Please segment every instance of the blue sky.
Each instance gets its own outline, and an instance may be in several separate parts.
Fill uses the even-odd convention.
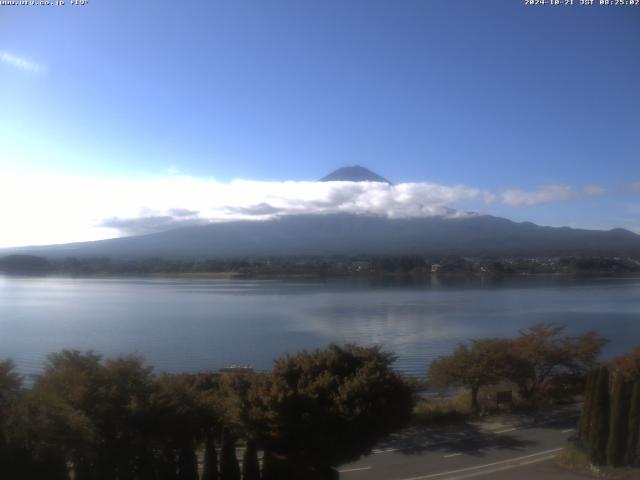
[[[148,193],[179,175],[201,185],[214,182],[212,193],[245,196],[247,185],[232,194],[225,190],[236,178],[272,183],[268,194],[277,198],[281,182],[315,180],[341,165],[362,164],[399,184],[422,182],[449,189],[462,185],[479,195],[444,196],[450,206],[545,224],[606,228],[621,226],[640,231],[640,7],[530,7],[519,1],[351,0],[296,1],[171,2],[92,0],[85,6],[0,6],[0,168],[6,182],[25,191],[36,176],[48,188],[36,194],[45,203],[79,179],[95,182],[113,181],[111,189],[131,192],[117,182],[156,183]],[[10,244],[90,239],[120,234],[68,228],[76,221],[99,226],[104,219],[87,213],[75,218],[66,203],[52,203],[67,214],[66,223],[14,237]],[[182,207],[203,211],[210,207],[182,200],[183,192],[175,190],[175,203],[158,205],[140,195],[125,209],[95,208],[106,218],[154,215]],[[40,211],[33,198],[11,202],[5,193],[3,217],[16,221]],[[86,197],[89,207],[94,200],[87,188],[74,191],[74,199]],[[54,228],[64,228],[68,234],[51,235]],[[53,214],[43,207],[43,217]]]

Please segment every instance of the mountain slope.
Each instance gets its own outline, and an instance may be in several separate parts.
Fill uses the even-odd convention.
[[[336,170],[321,179],[322,182],[334,181],[369,182],[379,182],[391,184],[388,180],[364,167],[356,165],[357,166],[343,167]]]
[[[617,255],[640,254],[640,236],[623,229],[600,231],[538,226],[530,222],[518,223],[506,219],[483,215],[458,218],[435,217],[400,219],[348,214],[286,216],[266,221],[239,221],[184,228],[149,235],[53,246],[31,247],[7,250],[1,253],[26,253],[52,257],[79,257],[145,258],[154,256],[165,258],[213,258],[251,256],[324,255],[347,254],[405,254],[512,255],[564,255],[587,254]]]

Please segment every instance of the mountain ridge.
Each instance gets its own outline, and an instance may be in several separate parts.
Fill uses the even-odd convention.
[[[210,258],[379,254],[449,254],[473,256],[508,255],[530,256],[587,254],[610,255],[640,255],[640,236],[625,229],[594,230],[541,226],[528,222],[517,223],[504,218],[487,215],[452,217],[391,218],[369,215],[336,213],[322,214],[289,215],[269,220],[236,221],[186,227],[145,235],[59,245],[24,247],[0,250],[0,254],[22,253],[39,255],[52,258],[76,257],[80,258],[99,257],[132,259],[150,257],[185,259]]]

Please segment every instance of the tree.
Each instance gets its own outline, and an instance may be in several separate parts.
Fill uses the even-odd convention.
[[[246,446],[243,458],[243,480],[260,480],[260,476],[259,465],[256,446],[254,441],[248,439]]]
[[[534,403],[540,390],[548,385],[548,381],[561,374],[570,373],[576,375],[584,376],[587,371],[593,367],[598,356],[606,341],[602,336],[595,332],[591,331],[579,336],[573,336],[563,335],[566,326],[549,323],[541,323],[520,332],[519,336],[511,342],[510,355],[511,362],[507,371],[507,377],[519,387],[520,394]]]
[[[632,392],[630,400],[630,406],[628,422],[628,435],[626,452],[625,457],[625,463],[630,466],[640,466],[640,380],[636,380],[633,384]]]
[[[218,480],[218,466],[217,455],[214,437],[211,433],[207,438],[205,446],[205,454],[203,472],[202,476],[202,480]]]
[[[217,392],[217,381],[209,374],[163,374],[157,378],[155,391],[151,398],[150,407],[147,418],[151,422],[150,429],[154,438],[159,439],[165,453],[164,462],[167,469],[179,471],[179,478],[185,478],[184,475],[192,476],[195,469],[195,450],[197,446],[212,438],[218,422],[219,410],[216,398]],[[213,463],[213,469],[208,469],[207,475],[218,474]],[[209,456],[208,461],[209,466],[216,459]],[[215,448],[212,443],[210,447],[215,457]]]
[[[263,453],[262,470],[261,472],[262,480],[277,480],[277,476],[275,471],[273,454],[270,449],[265,449]]]
[[[93,479],[92,472],[100,467],[107,470],[106,474],[110,474],[108,465],[100,465],[105,457],[105,450],[98,427],[94,421],[98,416],[100,405],[105,405],[100,393],[104,390],[104,378],[101,363],[101,357],[91,352],[65,351],[49,355],[43,373],[35,383],[30,394],[30,423],[40,427],[39,438],[42,443],[56,445],[66,459],[72,462],[76,480]]]
[[[145,366],[141,358],[132,356],[102,361],[101,357],[90,352],[64,351],[50,356],[44,373],[35,384],[30,399],[32,422],[39,426],[38,435],[42,443],[56,446],[73,465],[76,480],[148,478],[157,452],[161,447],[155,443],[156,418],[152,418],[151,399],[156,388],[155,379],[150,368]]]
[[[0,361],[0,409],[4,410],[10,405],[17,400],[20,394],[22,386],[22,377],[14,372],[15,366],[12,361],[7,359],[8,360]]]
[[[22,389],[22,377],[15,373],[14,368],[14,363],[10,360],[0,361],[0,450],[6,444],[9,434],[8,429],[10,420],[15,413],[14,411]]]
[[[263,421],[259,398],[263,387],[269,379],[269,374],[243,373],[235,373],[223,374],[220,379],[220,398],[222,414],[226,426],[243,438],[255,440],[261,435],[263,428]]]
[[[616,372],[614,376],[611,400],[611,411],[609,437],[607,448],[607,462],[610,466],[619,467],[624,465],[627,446],[629,411],[630,404],[629,399],[631,392],[629,383],[620,372]]]
[[[21,395],[22,379],[14,370],[14,363],[10,360],[0,361],[0,472],[9,478],[18,478],[25,477],[31,466],[32,461],[28,451],[21,447],[19,441],[16,437],[20,432],[15,432],[19,415],[18,408],[18,402]]]
[[[220,480],[240,480],[240,471],[236,455],[235,444],[235,439],[228,427],[225,427],[223,431],[222,444],[220,463]]]
[[[291,472],[287,470],[282,460],[275,457],[271,450],[268,448],[264,450],[261,476],[262,480],[293,480],[291,477]]]
[[[615,369],[627,378],[633,381],[640,380],[640,345],[633,350],[616,358],[613,363]]]
[[[194,448],[187,445],[184,445],[179,452],[177,466],[178,464],[178,474],[177,478],[180,480],[197,480],[199,479],[197,467],[197,457]]]
[[[313,479],[330,466],[353,460],[366,453],[381,439],[407,423],[412,412],[414,401],[412,385],[390,368],[395,357],[375,347],[367,348],[348,345],[342,347],[333,344],[326,349],[286,356],[276,360],[270,380],[262,385],[260,394],[254,398],[262,412],[264,426],[260,442],[277,457],[284,457],[295,472],[295,478]]]
[[[479,388],[498,382],[505,374],[505,368],[510,362],[509,357],[509,345],[508,341],[501,339],[472,340],[470,347],[460,344],[451,355],[440,357],[431,364],[428,374],[428,381],[430,385],[439,388],[461,386],[469,389],[471,393],[471,408],[473,412],[479,411],[478,396]]]
[[[596,465],[604,465],[606,461],[606,455],[609,427],[610,408],[609,407],[609,371],[608,367],[599,367],[594,392],[592,414],[589,438],[589,457],[592,463]]]
[[[582,444],[584,444],[588,442],[593,405],[594,392],[598,371],[593,369],[588,372],[585,384],[585,389],[583,407],[579,422],[578,435]]]

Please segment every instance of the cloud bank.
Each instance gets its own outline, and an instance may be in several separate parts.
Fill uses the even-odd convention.
[[[113,217],[98,223],[99,227],[115,229],[121,234],[130,235],[156,232],[182,226],[200,225],[205,223],[235,220],[265,220],[281,215],[344,213],[381,215],[392,218],[442,215],[447,216],[463,215],[450,206],[460,201],[479,200],[486,203],[493,201],[494,196],[481,190],[463,186],[448,187],[427,183],[410,183],[391,185],[375,182],[263,182],[236,180],[228,184],[188,177],[181,177],[170,182],[167,186],[174,190],[174,200],[193,209],[157,207],[145,207],[141,215],[133,217]],[[200,192],[197,201],[193,196],[194,192]]]
[[[455,210],[459,203],[489,204],[495,200],[495,195],[480,189],[461,185],[446,186],[429,183],[408,183],[393,185],[374,182],[267,182],[240,180],[224,183],[212,179],[186,176],[169,176],[146,180],[12,175],[3,177],[0,187],[0,216],[4,223],[0,247],[12,246],[74,242],[150,233],[178,227],[233,220],[265,220],[277,216],[297,214],[348,213],[381,215],[394,218],[438,215],[453,216],[465,215]]]
[[[295,181],[271,182],[236,180],[226,183],[214,179],[179,175],[170,175],[149,179],[129,179],[34,175],[4,175],[0,180],[0,214],[3,224],[0,247],[77,242],[152,233],[179,227],[235,220],[267,220],[282,215],[343,213],[378,215],[393,218],[422,217],[439,215],[452,217],[468,215],[463,209],[486,211],[487,206],[495,202],[516,208],[603,194],[605,190],[595,184],[580,188],[563,185],[547,185],[531,191],[512,189],[496,194],[481,189],[463,185],[446,186],[427,182],[390,185],[377,182],[315,182]]]

